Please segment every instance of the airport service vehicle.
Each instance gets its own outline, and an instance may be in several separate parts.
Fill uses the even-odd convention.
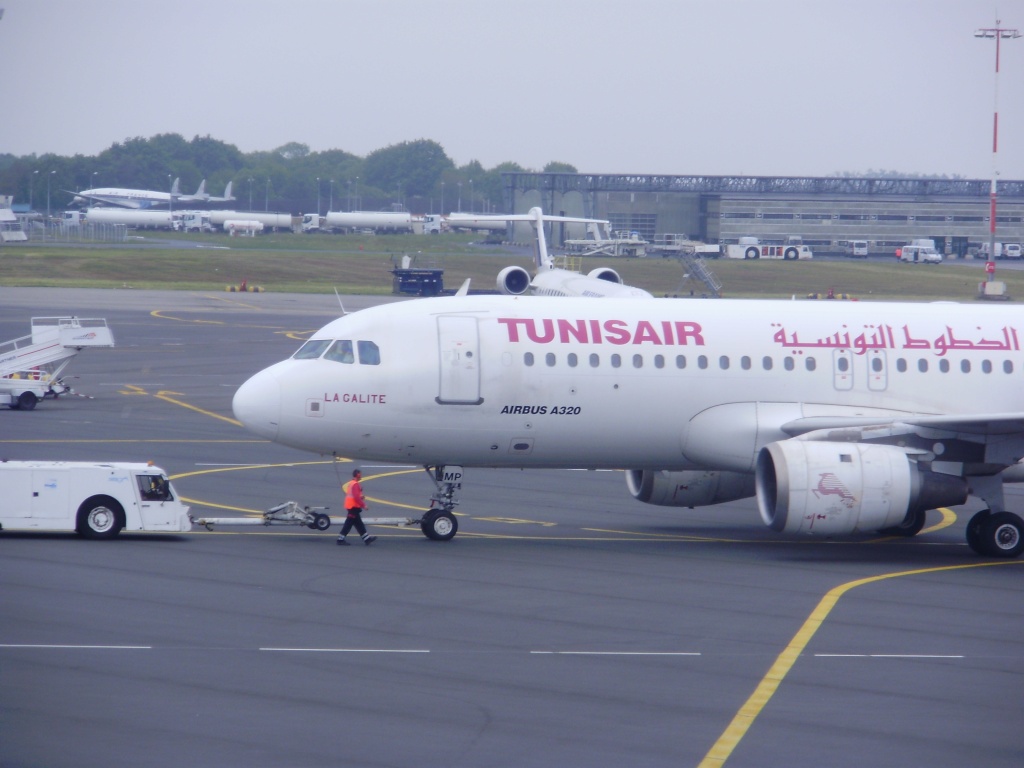
[[[261,223],[265,229],[273,231],[294,231],[294,219],[290,214],[284,213],[249,211],[221,210],[210,210],[209,215],[211,225],[215,228],[222,228],[227,231],[224,225],[230,221],[251,221]]]
[[[323,218],[323,227],[329,230],[336,230],[340,229],[348,231],[370,229],[377,232],[398,233],[408,233],[413,231],[413,222],[411,214],[406,212],[371,212],[355,211],[353,212],[328,212]]]
[[[801,243],[789,242],[783,245],[767,245],[759,243],[755,238],[740,238],[740,242],[736,244],[729,244],[725,246],[725,257],[733,259],[779,259],[790,260],[809,259],[813,258],[813,253],[810,247]]]
[[[868,242],[865,240],[852,240],[848,242],[847,249],[847,255],[856,258],[866,258],[868,255]]]
[[[1024,548],[1024,519],[1005,508],[1004,483],[1024,482],[1024,346],[1024,309],[1012,305],[659,299],[458,295],[380,305],[346,315],[322,327],[289,358],[253,375],[234,393],[233,414],[253,433],[286,446],[360,462],[421,463],[440,485],[441,512],[457,503],[444,467],[625,469],[626,488],[638,502],[688,508],[755,496],[761,520],[774,531],[830,537],[858,535],[916,536],[923,528],[927,510],[964,504],[970,495],[983,507],[966,523],[966,543],[982,556],[1017,557]]]
[[[44,397],[56,397],[69,391],[59,376],[73,357],[87,347],[114,347],[113,337],[104,319],[68,317],[37,317],[31,319],[31,334],[0,343],[0,404],[16,410],[32,410]]]
[[[1006,243],[1004,246],[1003,257],[1009,259],[1022,259],[1022,247],[1020,243]]]
[[[112,538],[122,530],[141,531],[189,531],[192,524],[188,514],[189,507],[181,503],[165,472],[151,463],[101,462],[1,461],[0,466],[0,528],[5,530],[74,531],[87,538]]]
[[[513,219],[489,214],[481,215],[471,213],[453,212],[447,216],[448,228],[452,230],[498,232],[505,231],[508,227],[507,222]]]
[[[943,258],[933,247],[918,245],[908,245],[901,248],[899,256],[901,262],[906,263],[938,264],[942,262]]]
[[[324,231],[324,218],[316,214],[304,214],[300,225],[302,233],[308,233]]]
[[[230,219],[223,222],[223,230],[232,236],[241,235],[252,236],[264,230],[264,223],[254,220]]]
[[[422,229],[422,234],[439,234],[447,229],[447,225],[443,215],[435,214],[426,214],[418,221]],[[414,226],[418,223],[414,220]]]
[[[181,217],[179,213],[166,210],[154,210],[111,208],[89,208],[84,213],[81,223],[100,224],[121,224],[135,228],[153,228],[176,229],[180,228]]]
[[[206,211],[183,211],[180,213],[181,229],[186,232],[213,232],[214,228],[210,220],[210,214]]]

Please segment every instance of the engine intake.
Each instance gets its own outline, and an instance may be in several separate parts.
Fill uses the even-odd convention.
[[[800,532],[821,535],[838,535],[856,532],[869,532],[900,525],[909,513],[965,503],[969,488],[963,478],[918,469],[903,451],[892,446],[857,443],[835,443],[788,440],[769,444],[760,451],[756,463],[756,496],[763,521],[773,530],[790,533]]]
[[[591,271],[587,275],[587,277],[603,280],[614,283],[619,284],[623,283],[622,279],[615,269],[605,267],[603,268],[597,268]]]
[[[497,277],[497,287],[500,292],[506,295],[523,295],[528,289],[531,282],[531,278],[530,274],[526,269],[516,266],[509,266],[500,271]]]

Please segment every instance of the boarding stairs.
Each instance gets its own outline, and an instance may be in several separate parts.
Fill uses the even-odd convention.
[[[685,271],[677,293],[681,293],[689,280],[695,280],[703,284],[707,290],[706,295],[716,298],[721,298],[722,284],[703,257],[694,250],[684,248],[678,251],[677,257],[680,261]]]
[[[114,341],[105,319],[68,317],[36,317],[31,320],[31,335],[0,343],[0,378],[56,378],[72,358],[84,348],[101,347],[114,347]]]

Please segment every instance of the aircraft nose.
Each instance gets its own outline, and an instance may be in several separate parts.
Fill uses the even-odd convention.
[[[253,376],[241,385],[234,395],[232,406],[235,417],[251,432],[271,440],[276,440],[278,434],[281,409],[281,389],[277,377],[266,370]]]

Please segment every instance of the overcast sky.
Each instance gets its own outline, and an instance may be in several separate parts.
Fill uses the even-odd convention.
[[[174,0],[0,0],[0,153],[93,155],[126,138],[176,132],[187,138],[206,134],[249,152],[301,141],[315,151],[339,149],[361,155],[395,143],[423,138],[438,141],[459,166],[476,159],[487,168],[511,160],[536,171],[554,159],[592,173],[810,175],[882,170],[989,178],[993,171],[992,126],[995,101],[995,41],[975,39],[974,30],[1001,25],[1024,30],[1024,0],[957,0]],[[1024,179],[1024,43],[1024,38],[1004,42],[1001,49],[999,172],[1004,179]]]

